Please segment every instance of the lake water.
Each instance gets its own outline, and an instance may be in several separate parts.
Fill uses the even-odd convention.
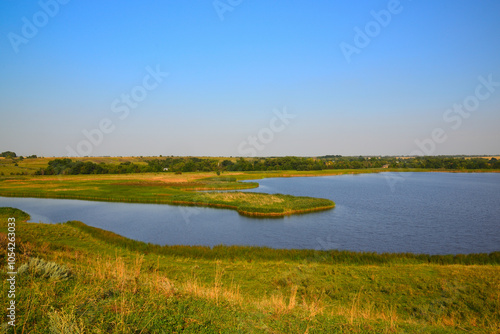
[[[138,204],[49,199],[15,198],[0,197],[0,206],[10,206],[19,208],[30,214],[34,222],[64,222],[70,220],[79,220],[89,225],[112,231],[129,238],[158,244],[209,245],[251,245],[278,248],[338,249],[357,251],[384,252],[406,252],[436,254],[450,254],[500,251],[500,173],[381,173],[320,177],[278,178],[259,180],[260,187],[247,191],[287,194],[328,198],[336,202],[336,207],[331,210],[282,218],[260,219],[245,217],[232,210],[147,204]]]

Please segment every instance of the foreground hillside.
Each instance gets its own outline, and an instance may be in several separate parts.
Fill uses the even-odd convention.
[[[25,264],[17,277],[16,306],[16,333],[203,333],[379,333],[384,332],[439,333],[500,332],[500,253],[460,256],[417,256],[409,254],[378,254],[329,251],[285,250],[245,247],[209,247],[158,246],[130,240],[109,232],[90,227],[80,222],[51,225],[24,223],[28,216],[18,209],[0,208],[0,260],[4,269],[7,261],[7,218],[16,217],[16,246],[17,268]],[[2,270],[2,293],[0,303],[7,306],[7,270]],[[14,333],[3,318],[3,327]]]

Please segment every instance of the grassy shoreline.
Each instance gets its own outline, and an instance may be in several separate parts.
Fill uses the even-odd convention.
[[[25,223],[29,216],[20,210],[0,207],[0,261],[3,268],[6,262],[7,217],[16,217],[16,267],[23,265],[29,269],[17,275],[16,284],[17,328],[26,332],[63,332],[108,333],[158,333],[162,332],[205,333],[379,333],[383,332],[442,333],[473,333],[496,332],[500,331],[500,253],[441,256],[406,254],[382,254],[339,251],[291,250],[258,247],[220,246],[213,247],[181,246],[160,246],[136,241],[74,221],[61,224]],[[6,271],[1,270],[2,289],[7,290]],[[0,304],[7,305],[7,294],[1,294]]]
[[[334,202],[326,199],[298,196],[275,194],[232,192],[224,193],[200,192],[177,190],[171,188],[158,186],[154,187],[121,187],[117,188],[112,185],[103,183],[96,189],[89,189],[81,184],[77,185],[81,188],[76,193],[63,180],[63,184],[59,185],[53,189],[47,189],[43,183],[37,186],[31,181],[29,190],[19,188],[12,191],[12,187],[3,188],[0,182],[0,196],[11,197],[23,197],[69,199],[114,202],[160,204],[213,207],[236,210],[240,214],[253,217],[280,217],[288,215],[331,209],[335,206]],[[236,188],[228,187],[215,187],[219,190],[230,189],[255,188],[253,183],[238,183]],[[129,191],[130,195],[123,194]]]
[[[415,169],[362,169],[307,171],[230,172],[226,173],[220,177],[214,177],[212,173],[199,172],[185,173],[181,175],[170,173],[125,174],[113,175],[106,174],[94,175],[82,175],[26,176],[0,177],[0,196],[68,199],[119,202],[202,206],[207,207],[215,207],[235,210],[239,213],[251,217],[281,217],[294,214],[302,214],[335,208],[335,203],[326,199],[306,197],[297,197],[278,194],[261,194],[257,197],[251,193],[238,192],[239,200],[231,199],[229,194],[221,195],[227,197],[214,199],[214,193],[199,191],[222,190],[237,190],[254,188],[258,187],[258,183],[241,181],[280,177],[306,177],[389,172],[498,172],[494,170],[437,170]],[[281,197],[272,203],[268,200],[274,197]]]
[[[224,208],[236,210],[240,214],[252,217],[282,217],[287,215],[311,212],[330,209],[335,206],[334,202],[326,199],[292,196],[277,194],[246,193],[240,192],[222,193],[198,192],[202,190],[231,190],[246,189],[258,187],[258,183],[252,182],[239,183],[236,177],[215,177],[211,174],[205,173],[189,173],[179,176],[170,173],[168,174],[110,175],[95,175],[26,177],[4,178],[0,184],[0,196],[13,197],[51,198],[138,203],[189,205]],[[242,173],[232,173],[237,176]]]

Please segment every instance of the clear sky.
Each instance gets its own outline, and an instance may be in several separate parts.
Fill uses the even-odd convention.
[[[0,151],[12,150],[21,155],[36,154],[40,156],[111,155],[283,156],[288,155],[307,156],[326,155],[496,154],[500,152],[500,1],[495,0],[307,1],[231,0],[179,1],[129,1],[125,2],[60,0],[23,1],[2,0],[0,6]]]

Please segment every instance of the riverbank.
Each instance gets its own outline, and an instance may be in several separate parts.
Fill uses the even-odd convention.
[[[25,197],[71,199],[136,203],[145,203],[201,206],[233,209],[244,215],[258,217],[279,217],[287,215],[331,209],[336,205],[331,200],[318,198],[293,196],[278,194],[272,195],[268,194],[237,192],[224,193],[216,192],[200,192],[200,190],[231,190],[248,189],[258,187],[258,183],[248,182],[238,182],[236,176],[240,173],[222,177],[213,177],[213,174],[203,173],[187,173],[180,175],[169,173],[159,174],[96,175],[20,176],[4,179],[0,184],[0,196],[11,197]]]
[[[257,182],[241,182],[239,181],[279,177],[303,177],[390,172],[404,173],[409,172],[439,172],[443,170],[409,169],[378,169],[322,170],[316,171],[277,171],[255,172],[225,172],[221,177],[209,172],[192,172],[180,174],[168,173],[120,174],[29,176],[25,175],[7,176],[0,177],[0,196],[11,197],[27,197],[121,202],[205,206],[232,209],[244,215],[256,217],[280,217],[288,215],[332,209],[336,206],[333,201],[321,198],[288,196],[279,194],[272,195],[240,192],[223,195],[219,193],[203,192],[199,191],[222,190],[239,190],[259,187]],[[446,172],[472,172],[468,170],[446,170]],[[492,170],[474,170],[473,172],[492,172]]]
[[[67,332],[68,328],[82,332],[132,333],[183,332],[325,333],[342,332],[367,333],[394,332],[465,333],[497,332],[500,328],[499,300],[500,272],[500,253],[445,256],[361,253],[341,251],[287,250],[256,247],[213,247],[159,246],[136,241],[77,222],[61,224],[41,224],[25,223],[29,215],[15,209],[0,208],[1,266],[6,264],[6,242],[7,218],[16,217],[16,256],[18,268],[25,263],[28,270],[16,276],[17,327],[29,332]],[[6,272],[2,271],[2,289],[7,292]],[[0,303],[6,306],[7,294],[1,294]]]

